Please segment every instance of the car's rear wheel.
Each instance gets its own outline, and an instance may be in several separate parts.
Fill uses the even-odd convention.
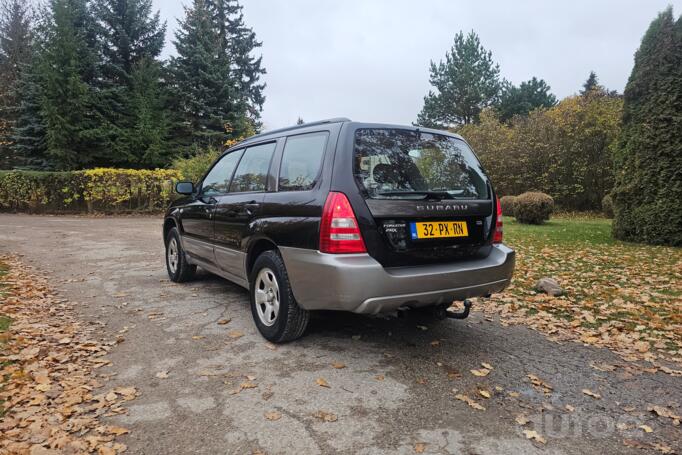
[[[309,321],[310,312],[299,307],[293,295],[284,262],[277,251],[265,251],[256,260],[251,275],[250,284],[251,306],[253,318],[256,325],[263,337],[272,342],[279,343],[295,340],[303,335]]]
[[[169,232],[166,239],[166,262],[168,275],[171,281],[179,283],[191,280],[195,275],[197,267],[194,265],[188,263],[180,241],[179,234],[176,228],[172,228]]]

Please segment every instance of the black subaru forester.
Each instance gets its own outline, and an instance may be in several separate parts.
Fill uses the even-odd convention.
[[[511,281],[515,258],[514,251],[502,244],[501,206],[481,165],[464,139],[455,134],[417,127],[359,123],[341,117],[258,134],[226,150],[197,184],[179,182],[175,191],[185,196],[172,203],[166,214],[163,227],[168,275],[175,283],[190,280],[199,266],[250,290],[252,315],[260,333],[271,342],[286,342],[304,334],[312,310],[338,310],[372,314],[404,308],[428,309],[438,317],[464,318],[468,313],[468,298],[502,291]],[[447,309],[456,301],[465,301],[464,313],[453,313]]]

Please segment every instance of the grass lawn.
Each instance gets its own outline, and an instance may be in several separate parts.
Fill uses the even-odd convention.
[[[486,312],[500,314],[504,322],[527,324],[556,338],[578,340],[584,343],[610,347],[629,360],[647,360],[655,363],[662,360],[682,364],[682,249],[677,248],[625,243],[613,239],[611,235],[611,220],[584,216],[559,216],[540,226],[519,224],[513,218],[504,217],[504,241],[517,251],[517,266],[512,285],[502,294],[481,302]],[[541,277],[554,277],[566,291],[566,295],[557,298],[535,292],[534,285]]]

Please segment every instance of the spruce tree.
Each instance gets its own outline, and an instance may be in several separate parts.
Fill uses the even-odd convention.
[[[417,124],[430,127],[445,128],[476,122],[482,109],[494,105],[498,98],[501,87],[499,66],[493,61],[491,52],[484,49],[477,34],[472,31],[466,36],[460,31],[455,37],[454,44],[450,51],[446,53],[445,60],[438,63],[430,62],[430,82],[436,91],[430,91],[424,99],[424,106],[417,119]]]
[[[158,134],[163,128],[163,122],[155,125],[148,123],[155,120],[160,120],[161,116],[139,116],[139,87],[140,81],[151,93],[155,93],[159,98],[161,89],[158,78],[154,81],[147,79],[150,74],[160,75],[156,59],[163,49],[166,25],[161,23],[159,12],[152,13],[152,0],[96,0],[93,4],[93,13],[97,23],[98,44],[100,53],[99,69],[101,76],[98,81],[103,119],[102,129],[107,139],[107,147],[122,165],[133,167],[147,166],[151,163],[144,156],[159,156],[157,152],[140,147],[148,143],[137,136],[141,130],[153,130]],[[156,101],[155,108],[164,109]],[[163,147],[163,144],[155,144],[154,147]]]
[[[86,0],[50,0],[50,15],[46,27],[40,67],[41,78],[44,85],[43,110],[46,126],[47,155],[58,169],[75,169],[98,165],[109,165],[115,162],[104,146],[101,127],[102,120],[99,110],[98,94],[93,88],[98,77],[95,27]]]
[[[160,63],[153,59],[149,58],[140,61],[132,68],[129,95],[126,104],[126,110],[129,114],[131,119],[130,126],[125,135],[125,145],[135,156],[134,166],[148,168],[164,167],[169,164],[172,159],[173,152],[168,145],[169,133],[171,125],[169,115],[167,111],[167,96],[165,88],[159,83],[162,69]]]
[[[262,65],[262,57],[253,56],[254,51],[263,44],[256,39],[255,31],[245,25],[243,16],[242,7],[237,0],[207,0],[207,5],[219,37],[221,57],[231,69],[231,77],[235,84],[235,91],[233,95],[234,105],[237,110],[241,111],[253,122],[255,127],[260,127],[260,114],[265,98],[263,94],[265,84],[259,81],[266,72]],[[241,133],[239,125],[234,125],[234,133],[238,135]]]
[[[180,21],[174,43],[178,54],[170,60],[170,73],[172,78],[171,97],[175,118],[173,130],[176,145],[185,152],[190,148],[221,147],[233,134],[234,126],[243,123],[244,117],[235,102],[238,86],[232,78],[230,65],[226,64],[221,47],[220,31],[216,29],[214,20],[206,0],[193,0],[192,5],[185,8],[185,18]]]
[[[616,174],[613,196],[615,216],[613,226],[614,236],[620,239],[657,244],[682,245],[682,211],[679,206],[682,199],[682,85],[682,18],[674,19],[672,8],[668,8],[653,21],[644,36],[635,57],[634,67],[624,93],[623,127],[614,158]]]
[[[47,154],[46,132],[47,128],[43,110],[43,98],[44,90],[40,72],[40,63],[36,54],[30,64],[27,64],[17,85],[18,98],[20,101],[17,108],[18,112],[16,122],[12,132],[12,148],[17,157],[21,157],[21,167],[31,169],[44,170],[52,167]]]
[[[586,95],[596,90],[603,91],[603,87],[599,84],[598,77],[594,71],[590,71],[588,78],[583,85],[583,88],[580,92],[581,95]]]
[[[24,70],[28,67],[31,57],[32,13],[27,3],[22,0],[3,0],[0,4],[0,168],[10,168],[21,164],[22,159],[12,146],[12,132],[15,127],[19,113],[19,104],[21,100],[21,94],[18,88]]]

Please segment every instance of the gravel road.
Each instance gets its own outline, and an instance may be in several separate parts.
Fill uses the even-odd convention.
[[[125,338],[110,354],[111,364],[100,372],[114,375],[113,385],[137,386],[142,395],[130,403],[128,414],[111,420],[132,430],[121,439],[133,454],[199,453],[204,454],[333,454],[435,454],[547,453],[551,454],[644,453],[623,443],[624,438],[651,445],[659,441],[680,451],[681,429],[645,410],[650,404],[671,405],[679,412],[682,397],[682,380],[668,375],[637,372],[610,352],[573,343],[557,344],[524,327],[506,327],[475,312],[467,321],[423,321],[412,316],[380,318],[334,313],[316,314],[304,339],[276,347],[261,338],[252,322],[246,290],[203,272],[194,282],[180,285],[168,281],[164,265],[160,218],[144,217],[101,218],[0,215],[0,253],[15,253],[53,279],[54,289],[74,303],[82,319],[101,326],[103,339]],[[527,439],[522,430],[535,430],[547,443]],[[470,370],[483,368],[482,362],[494,368],[485,376],[475,376]],[[455,396],[467,396],[486,409],[479,411]],[[592,365],[621,364],[615,371],[605,373]],[[552,388],[531,384],[530,373]],[[600,394],[599,400],[582,393],[583,388]],[[515,420],[521,414],[530,421],[523,427]],[[636,427],[643,424],[653,427],[650,434]],[[330,387],[319,386],[321,377]]]

